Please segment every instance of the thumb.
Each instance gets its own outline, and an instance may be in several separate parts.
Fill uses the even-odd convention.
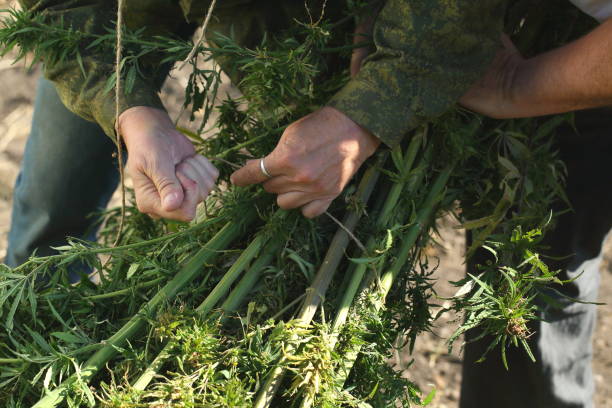
[[[184,197],[183,189],[175,173],[175,167],[171,161],[164,161],[154,172],[151,178],[160,196],[161,206],[164,211],[173,211],[179,208],[182,204]]]

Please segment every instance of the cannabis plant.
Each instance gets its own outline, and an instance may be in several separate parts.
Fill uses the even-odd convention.
[[[100,215],[102,226],[98,243],[71,238],[54,256],[34,257],[17,268],[0,267],[0,404],[7,407],[101,406],[106,407],[287,407],[382,407],[427,404],[434,394],[423,395],[406,373],[394,371],[387,363],[399,337],[407,339],[411,349],[418,334],[432,327],[433,280],[425,249],[436,237],[436,218],[451,213],[474,238],[466,256],[485,250],[492,256],[462,281],[452,304],[466,318],[450,341],[469,329],[477,329],[503,352],[486,358],[504,358],[507,347],[523,347],[528,354],[529,322],[538,319],[543,290],[551,282],[560,283],[542,259],[540,237],[556,222],[552,204],[562,198],[564,170],[550,139],[556,128],[570,118],[560,116],[541,123],[530,121],[492,122],[458,109],[413,132],[402,146],[390,150],[383,148],[367,162],[326,214],[313,221],[275,207],[273,198],[257,187],[235,188],[228,181],[234,166],[272,150],[286,126],[323,103],[347,82],[347,71],[331,73],[325,62],[331,55],[347,64],[353,45],[344,45],[352,14],[338,21],[301,22],[277,37],[267,36],[256,49],[243,47],[229,36],[217,35],[207,44],[160,37],[144,40],[140,31],[123,30],[123,59],[119,69],[125,92],[130,92],[142,58],[154,53],[172,61],[187,59],[192,69],[185,95],[186,109],[201,121],[185,132],[200,152],[216,161],[222,186],[209,196],[195,221],[189,224],[150,219],[128,204],[123,222],[121,209],[111,209]],[[114,52],[116,30],[110,27],[105,35],[88,35],[29,12],[10,10],[0,31],[0,43],[5,51],[19,46],[18,58],[44,59],[47,63],[82,58],[83,44],[103,52]],[[239,85],[244,96],[213,105],[221,77],[218,69],[202,69],[199,61],[221,58],[225,64],[240,67]],[[81,283],[71,286],[67,273],[82,270]],[[100,283],[92,284],[86,272],[93,269]],[[207,123],[214,108],[218,112],[216,124]],[[108,90],[115,88],[118,76],[109,77]]]

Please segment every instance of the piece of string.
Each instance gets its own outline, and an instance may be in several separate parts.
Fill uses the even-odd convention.
[[[124,0],[118,0],[117,11],[117,21],[116,25],[117,33],[116,37],[115,84],[115,126],[116,136],[115,140],[117,151],[118,170],[120,178],[121,198],[121,210],[119,226],[113,247],[119,243],[123,230],[126,213],[126,191],[124,175],[123,153],[121,140],[122,140],[119,126],[121,87],[121,74],[123,27],[123,10]]]
[[[201,31],[199,36],[197,40],[194,44],[188,55],[182,62],[178,68],[179,71],[183,69],[195,56],[196,60],[194,61],[194,65],[197,65],[197,51],[200,46],[206,39],[205,34],[216,4],[216,0],[212,0],[204,20],[201,27]],[[186,106],[183,104],[179,113],[174,122],[174,125],[177,126],[181,118],[186,110]]]
[[[318,20],[315,23],[310,10],[310,9],[308,5],[308,1],[305,1],[304,4],[305,8],[310,20],[310,25],[313,26],[317,26],[323,19],[325,14],[325,10],[327,5],[327,0],[324,0],[324,1],[321,8],[321,13]]]
[[[366,248],[360,240],[341,222],[327,211],[325,211],[325,214],[333,221],[343,230],[344,230],[360,249],[365,253],[368,252]]]
[[[216,0],[212,0],[204,20],[202,27],[201,32],[198,39],[195,43],[193,47],[187,57],[183,61],[179,67],[179,71],[195,56],[197,51],[201,44],[205,41],[206,37],[205,38],[207,28],[213,13],[214,8],[216,4]]]

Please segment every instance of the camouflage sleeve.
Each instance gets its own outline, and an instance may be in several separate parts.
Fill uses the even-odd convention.
[[[375,23],[373,35],[376,51],[367,58],[359,74],[351,80],[329,101],[329,105],[338,109],[369,130],[389,146],[397,145],[406,133],[421,124],[432,120],[450,109],[467,89],[482,73],[494,56],[502,30],[506,0],[387,0]]]
[[[45,64],[44,75],[55,84],[62,101],[71,111],[88,120],[97,122],[108,136],[115,138],[115,107],[114,92],[105,90],[107,80],[114,72],[114,54],[102,55],[89,52],[83,43],[83,70],[76,59],[69,59],[52,65]],[[82,32],[101,34],[116,21],[116,2],[107,0],[21,0],[22,6],[30,11],[43,13],[52,21],[63,21],[64,25]],[[132,29],[143,27],[154,27],[147,30],[146,34],[153,35],[165,32],[178,32],[185,23],[185,19],[178,2],[171,0],[140,0],[126,2],[124,13],[126,26]],[[159,89],[168,71],[168,67],[160,67],[153,63],[145,63],[141,67],[142,75],[137,75],[132,92],[126,95],[122,93],[120,103],[120,112],[135,106],[148,106],[164,109],[158,94]]]

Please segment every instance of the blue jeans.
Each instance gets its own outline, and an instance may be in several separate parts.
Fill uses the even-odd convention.
[[[42,78],[38,85],[30,136],[27,142],[20,171],[14,189],[11,227],[9,232],[6,264],[14,267],[24,262],[35,252],[40,256],[54,253],[53,247],[64,245],[68,236],[94,240],[96,232],[90,215],[105,208],[118,183],[118,174],[113,153],[115,149],[114,142],[106,136],[97,124],[84,120],[66,109],[60,100],[52,83]],[[70,276],[73,281],[78,276]]]

